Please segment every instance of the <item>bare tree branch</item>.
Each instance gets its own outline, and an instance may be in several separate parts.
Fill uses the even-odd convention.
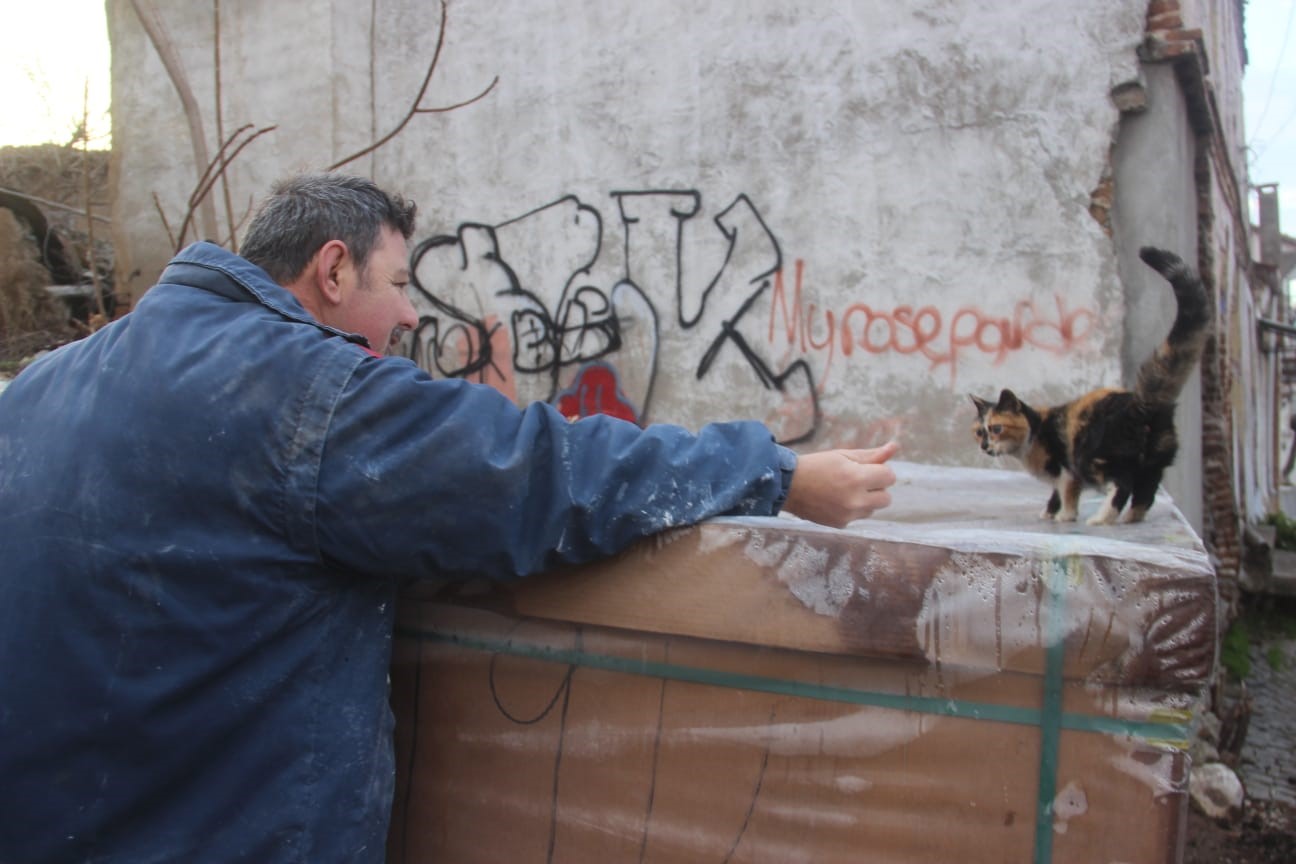
[[[145,0],[130,0],[131,6],[158,54],[181,101],[188,124],[196,168],[207,165],[209,161],[205,137],[199,107],[186,77],[174,44],[167,34],[155,10],[148,6]],[[203,232],[209,235],[213,234],[216,221],[215,206],[208,200],[202,207]]]
[[[89,124],[88,95],[89,83],[88,78],[84,80],[83,93],[83,109],[81,125],[82,181],[83,202],[88,217],[91,212],[90,175],[88,146],[89,140]],[[95,299],[101,320],[107,322],[107,313],[96,258],[95,238],[93,219],[86,218],[87,240],[87,256]]]
[[[221,30],[221,0],[213,0],[214,82],[215,115],[217,140],[224,140],[222,95]],[[228,244],[231,251],[237,252],[236,228],[234,220],[228,175],[221,175],[222,194],[229,234]]]
[[[433,108],[416,108],[413,112],[417,114],[428,113],[443,113],[455,110],[472,104],[482,99],[498,84],[499,76],[497,75],[487,87],[479,94],[464,101],[448,106]]]
[[[242,215],[236,223],[231,226],[231,233],[222,244],[231,249],[235,249],[236,239],[238,231],[249,221],[255,208],[255,199],[249,195],[248,203]]]
[[[248,123],[242,125],[229,136],[223,140],[215,158],[209,162],[199,179],[186,202],[192,207],[195,206],[202,197],[204,187],[212,177],[212,173],[216,170],[227,149],[246,131],[253,128],[253,124]]]
[[[228,233],[225,243],[235,252],[238,231],[251,213],[252,207],[235,223],[227,168],[254,139],[278,128],[274,125],[252,131],[253,124],[244,124],[228,136],[224,135],[222,101],[221,33],[221,0],[213,0],[215,86],[217,138],[222,142],[214,158],[207,159],[205,139],[201,133],[201,119],[174,47],[153,10],[147,6],[147,0],[129,0],[158,52],[184,105],[199,165],[206,165],[187,200],[187,210],[177,232],[173,232],[155,192],[153,200],[173,249],[178,251],[183,247],[197,216],[201,216],[201,232],[208,237],[215,237],[215,207],[210,196],[217,183],[221,183]],[[334,170],[374,152],[396,137],[417,114],[445,113],[473,104],[488,95],[500,81],[498,75],[478,94],[464,101],[441,107],[421,107],[439,62],[445,43],[448,21],[448,2],[441,0],[441,16],[435,49],[419,89],[409,109],[395,127],[366,147],[334,163],[326,170]]]
[[[38,203],[48,207],[57,208],[90,219],[111,224],[112,220],[97,213],[91,213],[56,201],[22,192],[0,185],[0,193],[5,193]]]
[[[175,237],[157,194],[153,191],[152,196],[155,207],[166,231],[170,245],[173,249],[178,248]]]
[[[223,143],[216,157],[207,167],[189,199],[189,208],[180,228],[175,248],[178,252],[182,247],[197,208],[207,197],[214,185],[224,174],[228,166],[242,151],[247,146],[260,136],[276,129],[277,125],[262,128],[257,130],[244,140],[226,156],[226,149],[253,124],[245,124]]]
[[[383,146],[399,134],[417,113],[440,113],[471,104],[481,99],[491,91],[498,82],[498,75],[488,87],[476,96],[457,105],[435,109],[423,109],[419,107],[426,93],[439,61],[444,44],[448,18],[448,6],[446,0],[441,0],[441,17],[436,45],[434,52],[418,92],[409,110],[394,128],[381,138],[362,149],[330,165],[327,170],[332,171],[371,153]]]

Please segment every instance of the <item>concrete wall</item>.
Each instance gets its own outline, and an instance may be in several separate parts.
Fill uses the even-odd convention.
[[[1112,222],[1117,241],[1120,278],[1127,291],[1122,351],[1123,386],[1133,386],[1140,365],[1167,335],[1175,317],[1176,308],[1169,284],[1138,258],[1139,246],[1150,245],[1171,249],[1195,265],[1198,257],[1197,188],[1194,176],[1197,142],[1172,64],[1148,64],[1144,69],[1142,109],[1124,114],[1113,155],[1115,195]],[[1199,373],[1194,373],[1180,399],[1175,421],[1180,433],[1180,455],[1163,481],[1195,529],[1203,530],[1203,499],[1201,477],[1201,386]]]
[[[1036,403],[1057,402],[1096,386],[1126,383],[1174,314],[1168,289],[1135,258],[1142,243],[1165,244],[1198,261],[1216,293],[1221,334],[1206,417],[1194,382],[1181,407],[1182,458],[1167,483],[1197,527],[1225,517],[1203,515],[1201,465],[1220,460],[1227,479],[1208,483],[1216,512],[1263,510],[1273,437],[1264,420],[1267,366],[1248,323],[1257,303],[1249,288],[1241,102],[1241,5],[1193,0],[1112,0],[1084,3],[921,0],[909,3],[764,0],[728,4],[466,0],[452,4],[437,68],[420,108],[444,108],[490,90],[467,108],[415,115],[384,147],[346,166],[419,200],[422,217],[414,256],[425,323],[407,347],[434,375],[460,374],[489,382],[522,400],[550,399],[573,413],[602,409],[644,422],[759,417],[783,439],[814,446],[874,444],[895,435],[918,462],[985,464],[971,443],[969,391],[990,396],[1006,385]],[[397,128],[412,105],[438,43],[440,4],[404,0],[371,4],[223,1],[220,20],[179,0],[141,0],[176,53],[205,134],[206,156],[195,155],[180,99],[129,0],[108,0],[113,52],[119,283],[145,290],[177,244],[201,236],[227,242],[274,179],[297,170],[326,168]],[[219,156],[225,139],[243,148],[184,238],[177,237],[204,160]],[[1120,112],[1131,93],[1143,93],[1145,110]],[[1203,454],[1202,424],[1221,439]]]
[[[1233,335],[1227,344],[1229,408],[1233,418],[1231,442],[1235,496],[1241,518],[1251,522],[1278,508],[1281,461],[1281,442],[1286,433],[1278,416],[1280,402],[1278,340],[1271,334],[1262,338],[1256,323],[1259,318],[1278,319],[1284,315],[1281,282],[1276,273],[1254,273],[1253,262],[1261,261],[1259,233],[1251,223],[1248,203],[1255,194],[1249,184],[1241,89],[1243,46],[1234,34],[1240,29],[1242,9],[1236,1],[1191,0],[1186,15],[1198,22],[1210,64],[1208,72],[1213,86],[1211,105],[1218,116],[1217,157],[1212,162],[1210,244],[1215,252],[1214,267],[1226,301],[1221,310]]]
[[[348,167],[413,195],[423,208],[416,267],[428,319],[415,348],[428,367],[483,378],[524,400],[539,398],[694,426],[712,419],[753,416],[770,422],[783,440],[842,446],[902,437],[909,459],[981,465],[969,432],[968,391],[989,395],[1008,385],[1030,401],[1051,402],[1121,379],[1124,308],[1116,244],[1090,214],[1091,195],[1107,170],[1119,116],[1109,91],[1136,78],[1146,4],[1137,0],[1072,5],[1060,16],[1057,2],[912,2],[588,3],[494,0],[453,4],[444,49],[424,107],[452,105],[499,81],[482,101],[454,112],[419,115],[386,147]],[[379,4],[223,3],[220,45],[223,125],[227,135],[242,124],[277,128],[250,143],[229,171],[234,215],[200,232],[220,239],[275,177],[302,168],[327,166],[393,128],[411,104],[436,44],[439,6],[407,1]],[[153,195],[176,227],[196,175],[178,99],[127,2],[112,0],[119,227],[138,286],[146,286],[170,252]],[[151,3],[178,45],[215,153],[213,20],[176,0]]]
[[[1239,579],[1246,557],[1247,527],[1277,507],[1278,460],[1281,431],[1277,424],[1278,364],[1258,332],[1257,319],[1276,309],[1278,298],[1252,263],[1259,259],[1257,238],[1250,225],[1243,114],[1240,90],[1245,58],[1242,36],[1244,5],[1240,0],[1152,0],[1149,5],[1149,37],[1142,51],[1144,57],[1172,66],[1187,109],[1186,115],[1196,141],[1194,173],[1199,266],[1215,300],[1215,333],[1202,364],[1201,464],[1203,483],[1203,535],[1218,560],[1222,597],[1228,609],[1236,609]]]

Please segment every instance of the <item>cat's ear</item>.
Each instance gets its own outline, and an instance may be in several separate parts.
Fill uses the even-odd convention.
[[[1007,412],[1020,412],[1022,406],[1020,401],[1012,391],[1005,388],[1001,392],[997,406],[997,410]]]
[[[970,399],[974,404],[977,410],[978,416],[984,417],[987,411],[991,409],[992,407],[991,403],[972,394],[968,394]]]

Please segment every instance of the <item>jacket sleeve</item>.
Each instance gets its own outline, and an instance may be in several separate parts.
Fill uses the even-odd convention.
[[[434,380],[408,362],[388,359],[362,362],[334,406],[321,458],[314,506],[320,555],[345,567],[372,575],[407,577],[470,573],[505,579],[535,573],[557,562],[577,563],[618,552],[636,539],[718,515],[775,515],[782,504],[796,459],[792,452],[775,444],[767,427],[754,421],[711,424],[695,435],[680,427],[660,424],[645,428],[603,415],[570,422],[550,406],[539,402],[521,410],[493,388],[459,380]]]

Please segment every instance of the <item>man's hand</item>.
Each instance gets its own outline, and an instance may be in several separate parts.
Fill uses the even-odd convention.
[[[834,527],[841,527],[854,520],[868,517],[891,503],[890,493],[886,490],[896,481],[894,471],[884,463],[899,451],[898,443],[891,442],[880,447],[871,449],[829,450],[799,456],[786,501],[783,509],[799,517]]]

